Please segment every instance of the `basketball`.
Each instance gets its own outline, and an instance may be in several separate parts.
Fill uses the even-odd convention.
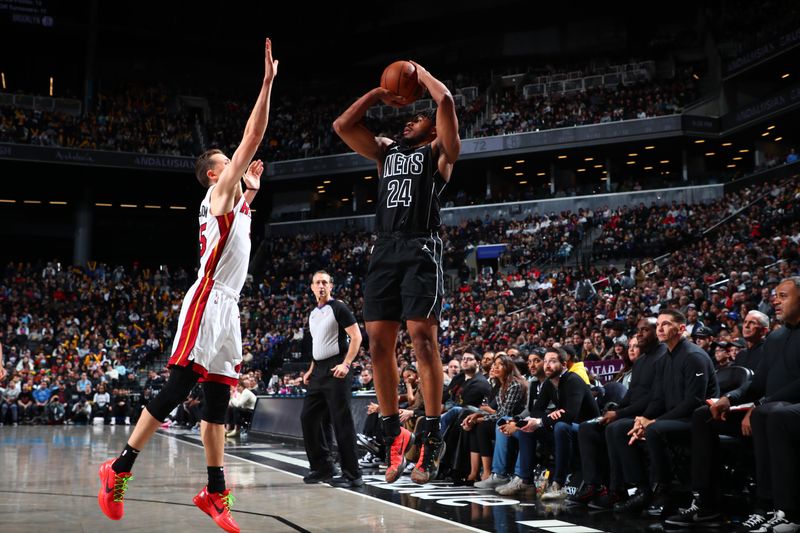
[[[381,87],[388,90],[393,93],[406,99],[407,103],[411,103],[418,99],[423,93],[424,87],[419,83],[415,66],[408,61],[401,60],[392,63],[384,69],[381,79]]]

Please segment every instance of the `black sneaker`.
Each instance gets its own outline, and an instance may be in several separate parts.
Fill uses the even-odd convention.
[[[578,492],[567,498],[568,503],[583,505],[587,504],[601,494],[606,489],[601,485],[590,484],[583,484]]]
[[[367,436],[361,433],[357,433],[356,436],[357,443],[373,455],[378,456],[382,455],[382,449],[375,439]]]
[[[751,533],[772,533],[795,532],[800,529],[800,525],[789,521],[786,516],[783,510],[775,510],[769,519],[758,527],[751,530]]]
[[[420,453],[419,458],[411,474],[411,480],[418,484],[423,484],[436,479],[438,472],[440,463],[445,451],[446,446],[440,437],[426,437],[423,441],[420,447]]]
[[[652,493],[639,489],[634,495],[625,501],[621,501],[613,505],[614,512],[633,513],[641,513],[647,509],[651,502],[652,498]]]
[[[331,479],[327,482],[330,486],[334,487],[343,488],[355,488],[362,487],[365,483],[361,477],[355,478],[350,478],[343,476],[338,476]]]
[[[303,482],[307,484],[313,484],[327,482],[335,477],[335,472],[331,471],[311,471],[307,475],[303,477]]]
[[[610,510],[614,509],[615,504],[625,501],[627,498],[627,493],[620,491],[610,491],[609,489],[603,488],[605,489],[596,496],[593,500],[588,503],[589,508],[600,510]]]
[[[383,460],[380,456],[377,456],[368,451],[358,462],[360,467],[367,468],[377,468],[382,464]]]
[[[700,506],[698,499],[695,498],[690,506],[679,513],[669,517],[664,521],[666,525],[684,527],[720,527],[722,524],[720,512],[710,509],[705,509]]]
[[[745,520],[735,528],[735,533],[748,533],[752,530],[758,529],[762,525],[770,519],[771,519],[775,512],[766,512],[757,510],[757,511],[749,515],[747,519]]]

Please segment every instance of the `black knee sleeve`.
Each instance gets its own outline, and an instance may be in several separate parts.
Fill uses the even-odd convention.
[[[185,400],[200,377],[197,373],[187,367],[173,366],[168,381],[157,396],[147,404],[146,408],[151,415],[159,421],[163,422],[171,411],[179,404]]]
[[[225,417],[230,398],[230,385],[208,381],[202,383],[204,394],[204,398],[202,419],[209,423],[220,424],[225,424]]]

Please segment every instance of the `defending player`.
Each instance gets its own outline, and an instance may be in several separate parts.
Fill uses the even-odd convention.
[[[223,468],[224,446],[224,420],[230,394],[230,386],[237,384],[242,352],[238,297],[246,279],[250,250],[250,204],[258,191],[263,167],[261,161],[251,161],[263,138],[267,126],[272,85],[279,63],[273,59],[270,39],[265,40],[265,73],[260,93],[246,125],[241,143],[230,160],[220,150],[210,150],[201,155],[196,162],[196,177],[208,191],[200,207],[200,266],[197,280],[185,295],[169,364],[172,373],[165,387],[145,408],[121,455],[102,464],[99,471],[101,483],[98,499],[102,511],[111,519],[118,520],[123,516],[124,497],[135,459],[170,411],[186,398],[197,381],[202,378],[205,399],[201,430],[208,470],[208,483],[194,499],[194,503],[226,531],[238,533],[239,529],[230,512],[233,497],[225,484]],[[244,179],[245,189],[239,184]]]

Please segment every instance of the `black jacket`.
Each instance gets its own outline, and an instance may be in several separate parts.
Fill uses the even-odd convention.
[[[751,382],[727,394],[732,404],[744,403],[761,399],[765,402],[784,401],[792,403],[800,403],[800,324],[792,326],[785,325],[768,335],[763,346],[763,356]]]
[[[644,412],[651,400],[655,382],[663,359],[667,352],[666,344],[658,342],[651,351],[640,354],[639,358],[634,362],[631,379],[628,391],[620,402],[619,407],[616,411],[618,418],[626,418],[638,416]]]
[[[551,427],[557,422],[546,416],[546,409],[552,400],[557,409],[564,409],[565,411],[559,420],[568,423],[579,423],[599,416],[599,409],[589,387],[580,376],[571,372],[566,372],[560,377],[557,390],[549,378],[544,383],[531,412],[532,417],[541,418],[543,427]]]
[[[481,372],[477,372],[472,378],[467,380],[465,375],[462,371],[452,379],[446,390],[444,401],[445,404],[449,401],[458,406],[469,406],[480,407],[484,399],[488,399],[492,392],[490,383],[487,379]]]
[[[719,388],[714,367],[703,349],[683,337],[672,351],[668,351],[661,361],[658,379],[656,378],[652,399],[642,415],[649,419],[668,419],[689,420],[694,410],[705,403],[706,399],[719,396]]]
[[[756,371],[763,357],[763,350],[765,342],[763,339],[762,341],[751,349],[743,349],[739,351],[734,361],[734,365],[748,368],[754,372]]]

